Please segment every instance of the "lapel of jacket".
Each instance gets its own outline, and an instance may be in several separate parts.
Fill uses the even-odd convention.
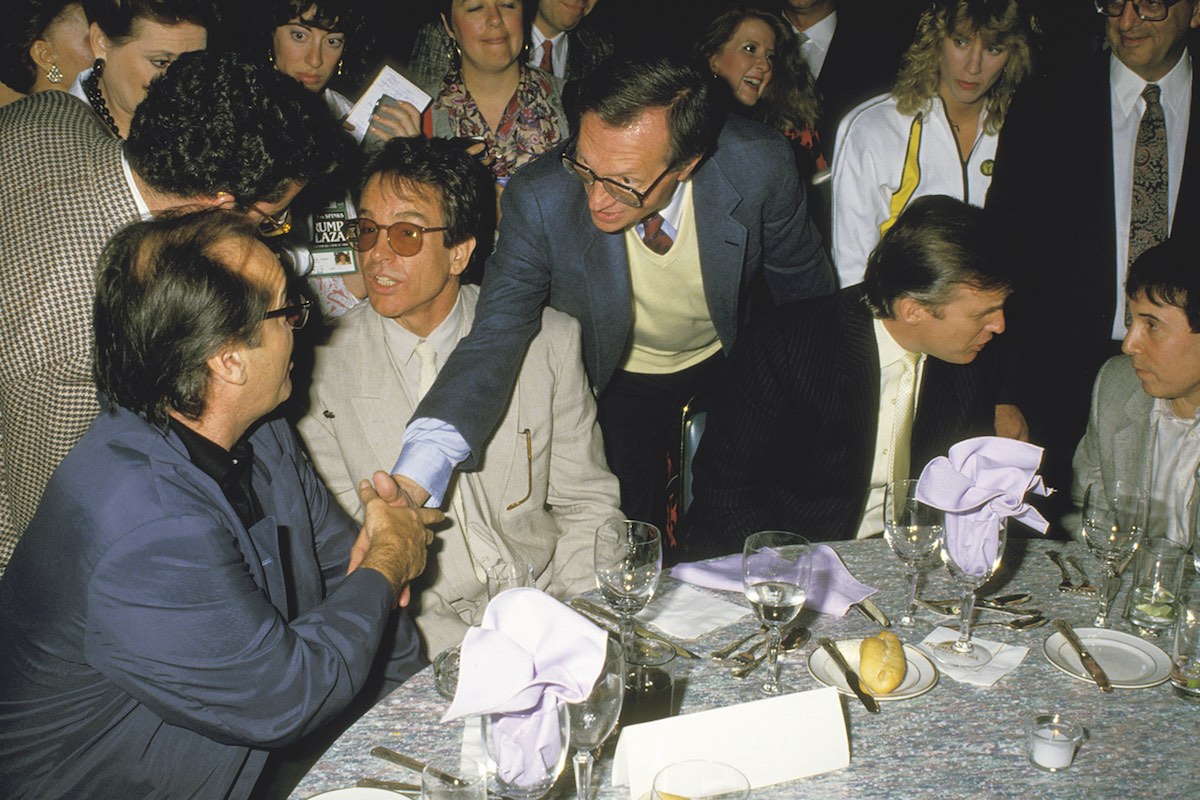
[[[571,197],[576,198],[574,226],[565,226],[563,236],[571,241],[564,242],[565,254],[582,251],[584,307],[591,310],[590,321],[580,318],[581,325],[590,325],[593,330],[584,332],[584,341],[594,344],[588,366],[589,375],[596,390],[601,391],[614,371],[620,364],[632,334],[632,294],[624,235],[605,233],[596,228],[587,209],[586,194],[579,192]],[[571,287],[564,287],[563,292],[572,292]]]
[[[1106,267],[1104,274],[1110,275],[1116,260],[1116,244],[1115,199],[1112,132],[1112,109],[1108,58],[1097,58],[1096,71],[1083,89],[1087,94],[1082,105],[1079,131],[1094,131],[1095,135],[1083,137],[1094,149],[1090,158],[1085,152],[1075,155],[1083,174],[1092,174],[1092,178],[1081,184],[1084,194],[1093,197],[1096,224],[1099,229],[1094,234],[1100,245]],[[1108,299],[1106,308],[1115,307],[1115,284],[1110,277],[1105,284],[1105,293]]]
[[[847,419],[853,427],[848,433],[850,440],[856,442],[856,462],[863,466],[858,472],[863,488],[869,483],[878,426],[880,395],[880,366],[878,350],[875,340],[872,316],[862,301],[862,291],[855,288],[840,293],[840,308],[838,328],[833,346],[841,348],[844,368],[838,371],[835,397],[847,404]]]
[[[392,464],[400,450],[405,425],[415,409],[410,399],[410,393],[415,399],[416,387],[411,387],[407,393],[401,381],[399,369],[387,344],[387,325],[397,324],[367,308],[355,328],[354,366],[347,365],[348,399],[356,417],[356,421],[370,447],[375,464],[388,465]]]
[[[1196,219],[1197,206],[1200,201],[1200,190],[1196,186],[1200,179],[1200,155],[1200,126],[1192,124],[1200,104],[1200,80],[1196,79],[1195,70],[1200,69],[1200,51],[1193,51],[1189,49],[1193,62],[1192,95],[1184,161],[1173,219],[1180,221],[1186,226]],[[1172,231],[1177,230],[1173,224]]]
[[[703,285],[710,316],[718,333],[730,334],[736,330],[740,285],[743,272],[748,233],[745,227],[732,214],[743,198],[724,173],[719,154],[714,153],[696,172],[692,182],[694,216],[700,254]]]
[[[1144,393],[1140,385],[1135,385],[1122,408],[1122,417],[1112,433],[1112,445],[1114,474],[1111,479],[1131,482],[1136,486],[1149,486],[1149,479],[1151,474],[1154,444],[1152,417],[1154,400]]]

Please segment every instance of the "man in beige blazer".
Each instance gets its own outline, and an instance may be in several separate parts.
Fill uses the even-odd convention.
[[[343,317],[328,344],[318,348],[309,408],[299,427],[319,473],[348,513],[360,516],[357,481],[391,465],[412,410],[475,318],[478,288],[460,285],[460,276],[473,256],[486,196],[477,177],[477,165],[456,145],[446,140],[395,139],[368,163],[350,238],[357,243],[369,301]],[[486,568],[498,561],[530,563],[538,586],[562,597],[594,587],[593,540],[598,525],[619,517],[617,481],[606,466],[593,400],[582,364],[580,326],[571,316],[548,308],[518,374],[516,392],[486,446],[478,470],[461,472],[445,498],[448,523],[439,531],[424,575],[414,583],[411,611],[430,655],[458,643],[469,625],[479,621],[486,602]]]

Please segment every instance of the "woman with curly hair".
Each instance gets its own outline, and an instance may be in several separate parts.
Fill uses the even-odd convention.
[[[94,59],[89,38],[88,22],[81,5],[77,0],[22,0],[10,8],[4,29],[0,36],[0,82],[21,95],[48,90],[67,90],[79,73],[90,66]]]
[[[907,204],[916,197],[934,194],[949,195],[982,207],[990,184],[998,136],[1015,89],[1032,71],[1031,22],[1017,0],[937,0],[920,18],[915,40],[908,50],[891,94],[872,98],[849,113],[839,127],[833,166],[833,256],[842,287],[862,281],[868,255]]]
[[[802,174],[807,179],[827,166],[815,132],[820,106],[811,75],[801,57],[791,29],[773,14],[751,8],[732,8],[716,16],[700,35],[693,48],[693,58],[727,86],[733,111],[761,122],[778,131],[793,142]]]
[[[71,93],[90,104],[99,120],[118,138],[126,138],[136,108],[144,98],[149,81],[163,73],[183,53],[206,49],[207,32],[213,21],[212,4],[203,0],[83,0],[83,7],[89,23],[90,42],[96,58],[92,67],[79,74],[70,89]]]

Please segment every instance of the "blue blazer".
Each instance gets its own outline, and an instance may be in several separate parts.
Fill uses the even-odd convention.
[[[453,353],[414,416],[449,421],[463,436],[475,457],[482,449],[510,397],[521,359],[538,326],[544,304],[574,316],[581,323],[584,361],[594,392],[601,392],[626,355],[632,331],[632,296],[624,233],[604,234],[591,222],[584,185],[560,165],[564,144],[523,168],[512,180],[502,198],[503,219],[495,251],[487,262],[474,328]],[[808,214],[805,191],[788,144],[781,136],[754,122],[730,116],[713,151],[693,174],[693,194],[704,288],[709,312],[726,351],[751,312],[752,285],[764,278],[775,303],[832,293],[837,283]]]
[[[376,676],[388,690],[421,666],[414,629],[406,614],[391,614],[392,592],[384,576],[371,569],[344,575],[358,527],[330,500],[285,421],[263,423],[250,439],[255,455],[252,480],[266,517],[247,531],[215,481],[194,465],[176,434],[163,434],[129,411],[102,412],[56,472],[0,583],[0,796],[7,798],[106,797],[247,797],[262,769],[268,749],[290,744],[335,716]],[[386,637],[391,663],[376,666],[376,654]]]

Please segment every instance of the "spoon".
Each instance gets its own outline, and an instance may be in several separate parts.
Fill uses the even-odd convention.
[[[1048,618],[1039,614],[1033,616],[1023,617],[1011,620],[994,620],[975,623],[971,625],[972,631],[978,627],[993,626],[997,626],[1012,630],[1027,630],[1043,626],[1048,622]],[[947,627],[957,630],[960,627],[957,625],[951,625]]]
[[[809,639],[811,634],[809,630],[801,625],[786,630],[780,645],[780,652],[785,653],[795,651],[804,645]],[[744,664],[733,669],[730,674],[736,678],[744,678],[756,669],[766,659],[767,653],[756,657]]]

